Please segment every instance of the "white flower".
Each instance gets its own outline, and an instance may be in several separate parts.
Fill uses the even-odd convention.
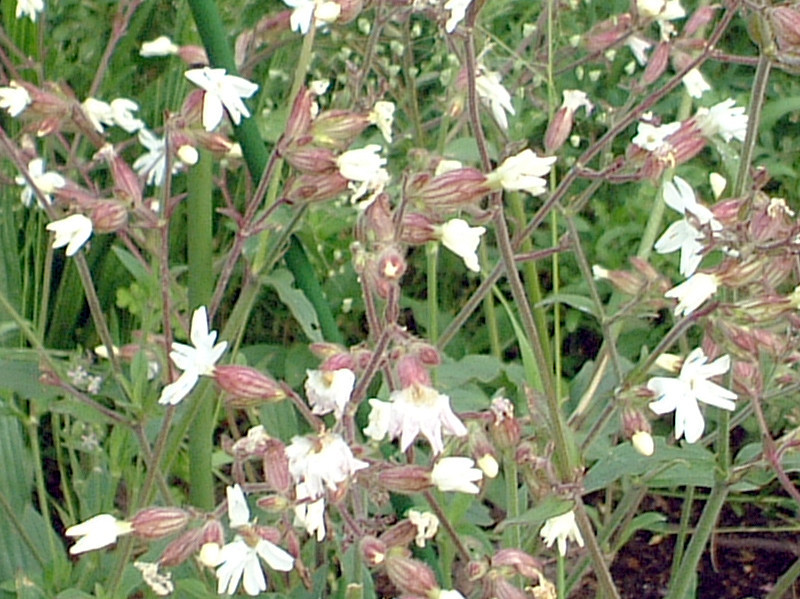
[[[654,412],[660,415],[675,411],[675,435],[678,440],[684,435],[688,443],[694,443],[702,436],[704,429],[704,420],[697,401],[731,411],[735,409],[736,394],[708,380],[712,377],[727,373],[730,368],[730,358],[726,355],[719,358],[710,364],[706,364],[708,359],[701,348],[697,348],[689,354],[683,364],[678,378],[660,377],[650,378],[646,387],[658,395],[658,399],[648,405]]]
[[[340,174],[351,182],[350,187],[353,191],[352,201],[356,201],[368,193],[373,197],[382,191],[389,179],[389,173],[384,167],[386,163],[386,159],[380,156],[381,146],[373,143],[362,148],[346,151],[339,156],[336,161]]]
[[[631,442],[635,450],[640,454],[648,457],[653,455],[655,448],[654,440],[652,436],[648,431],[641,430],[634,433],[631,438]]]
[[[415,538],[415,544],[420,548],[425,547],[426,540],[431,539],[436,535],[440,522],[436,515],[430,512],[422,512],[412,509],[407,514],[408,519],[417,529],[417,534]]]
[[[439,589],[435,599],[465,599],[464,595],[457,590],[451,589],[446,590],[444,589]]]
[[[400,437],[400,449],[405,452],[420,433],[428,440],[435,454],[441,453],[444,449],[442,436],[443,432],[457,436],[464,436],[467,432],[466,427],[453,412],[450,406],[450,398],[425,385],[415,384],[403,389],[392,392],[390,396],[391,408],[387,430],[387,434],[392,438]],[[376,404],[370,401],[374,411]],[[386,409],[382,405],[379,410]]]
[[[85,115],[98,133],[104,132],[104,125],[108,126],[113,124],[113,119],[111,107],[108,103],[89,96],[81,105]]]
[[[81,214],[74,214],[62,219],[51,222],[47,224],[46,229],[55,233],[55,238],[52,246],[54,249],[66,246],[66,256],[71,257],[83,246],[92,234],[93,228],[91,219]]]
[[[337,2],[321,0],[283,0],[286,5],[294,9],[290,17],[290,25],[291,29],[305,35],[310,31],[312,16],[317,27],[335,22],[341,12],[341,7]]]
[[[689,71],[683,78],[682,81],[689,95],[696,99],[701,98],[704,93],[712,89],[703,76],[699,69],[695,68]]]
[[[214,366],[224,352],[227,346],[227,340],[216,344],[217,332],[208,330],[208,320],[206,306],[201,306],[194,311],[191,324],[190,337],[193,346],[173,342],[170,357],[177,368],[183,371],[177,380],[170,384],[165,386],[158,401],[162,404],[175,405],[185,398],[196,384],[200,376],[213,376]]]
[[[587,115],[591,114],[594,107],[593,103],[589,101],[588,96],[586,93],[580,90],[575,90],[567,89],[562,92],[563,99],[562,106],[574,114],[579,108],[584,107]]]
[[[694,117],[704,137],[710,137],[718,134],[724,141],[728,142],[733,139],[744,141],[747,129],[748,117],[745,113],[745,108],[735,106],[735,100],[730,98],[709,108],[699,108]]]
[[[629,48],[640,66],[647,65],[648,59],[646,52],[652,47],[652,43],[636,35],[632,35],[627,39],[626,44]]]
[[[336,370],[307,370],[307,379],[305,383],[305,389],[307,397],[312,407],[312,412],[316,414],[327,414],[333,411],[339,420],[349,400],[355,384],[355,373],[349,369],[343,368]]]
[[[671,144],[665,140],[671,135],[679,130],[681,126],[681,122],[674,122],[659,126],[655,126],[649,123],[643,122],[639,122],[636,136],[632,139],[632,143],[646,150],[653,152],[660,151]]]
[[[376,399],[370,399],[369,403],[371,407],[368,420],[368,426],[363,429],[363,433],[370,438],[376,441],[382,441],[388,433],[392,418],[392,404]]]
[[[326,531],[324,515],[325,511],[325,501],[324,496],[312,501],[306,483],[303,482],[296,485],[296,498],[298,502],[294,508],[294,525],[304,527],[309,535],[314,535],[317,541],[322,542],[326,535]]]
[[[679,0],[637,0],[637,9],[640,15],[649,18],[656,19],[660,21],[672,20],[684,17],[686,14]]]
[[[106,547],[115,543],[118,537],[132,532],[133,528],[130,522],[118,520],[110,514],[100,514],[78,524],[71,526],[66,530],[65,535],[69,537],[80,537],[74,545],[70,548],[69,553],[73,555]]]
[[[677,299],[678,303],[674,310],[675,315],[681,315],[686,316],[690,314],[706,301],[710,297],[716,292],[719,282],[718,277],[712,274],[702,273],[694,273],[684,282],[666,292],[664,297]]]
[[[258,85],[238,76],[227,74],[225,69],[205,67],[184,72],[185,77],[205,91],[203,102],[202,124],[206,131],[213,131],[223,118],[225,108],[228,112],[232,120],[237,126],[241,121],[242,117],[248,118],[251,114],[242,99],[251,97],[258,89]]]
[[[476,251],[480,243],[480,238],[487,230],[483,227],[470,227],[468,223],[461,219],[452,219],[438,227],[442,244],[458,256],[462,258],[467,268],[475,272],[480,272],[480,267]]]
[[[712,172],[708,175],[710,187],[711,187],[714,198],[718,200],[724,191],[727,185],[727,181],[725,177],[720,174],[716,172]]]
[[[672,224],[655,244],[655,250],[659,253],[669,253],[681,249],[680,272],[685,278],[693,274],[702,260],[704,234],[694,226],[690,216],[697,220],[700,225],[708,225],[712,231],[718,231],[722,229],[721,223],[714,218],[710,210],[697,202],[693,189],[684,179],[676,176],[669,182],[665,182],[663,190],[663,199],[668,206],[682,214],[685,218]]]
[[[137,103],[127,98],[116,98],[110,103],[112,122],[129,133],[132,133],[144,127],[144,122],[134,117],[132,113],[138,111],[139,107]]]
[[[149,562],[135,561],[134,565],[141,573],[144,581],[153,591],[157,596],[166,596],[170,594],[174,591],[174,585],[171,579],[171,573],[161,574],[158,570],[158,564]]]
[[[15,15],[17,19],[19,19],[24,16],[28,16],[31,21],[35,23],[39,13],[43,12],[44,8],[44,4],[43,0],[17,0]]]
[[[490,71],[480,66],[476,78],[476,89],[481,102],[490,109],[498,125],[504,130],[508,130],[508,122],[506,113],[515,115],[515,111],[511,101],[511,97],[509,93],[502,84],[500,74],[494,71]]]
[[[377,101],[368,115],[371,123],[376,125],[380,131],[386,143],[392,143],[392,126],[394,117],[394,113],[396,108],[394,103],[389,101]]]
[[[138,157],[132,166],[140,176],[146,176],[146,184],[162,185],[166,177],[167,160],[166,153],[166,143],[164,138],[158,138],[151,132],[143,128],[138,131],[138,138],[141,144],[147,149],[148,152]],[[172,165],[172,172],[173,174],[179,170],[181,164],[175,160]]]
[[[446,457],[437,461],[431,472],[431,482],[441,491],[446,492],[451,491],[472,494],[477,494],[481,489],[474,483],[484,478],[481,469],[474,468],[475,462],[471,458],[463,457]]]
[[[28,163],[28,174],[33,184],[38,190],[48,204],[52,202],[51,194],[56,190],[66,185],[66,180],[60,174],[50,171],[45,171],[45,163],[43,159],[39,158],[35,158]],[[39,204],[39,197],[28,183],[24,176],[19,175],[15,178],[15,182],[23,187],[20,198],[22,202],[26,207],[30,207],[35,199]]]
[[[445,24],[445,29],[447,33],[453,33],[458,25],[464,18],[467,10],[472,0],[447,0],[444,6],[445,10],[450,10],[450,15]]]
[[[0,109],[5,109],[11,117],[17,117],[31,104],[32,100],[27,90],[14,81],[11,81],[8,87],[0,87]]]
[[[179,47],[171,41],[169,37],[165,36],[160,36],[152,40],[142,43],[139,54],[143,57],[159,57],[177,54],[179,50]]]
[[[531,150],[527,149],[514,156],[509,157],[491,173],[487,176],[487,180],[490,184],[499,183],[501,187],[509,191],[518,190],[523,190],[535,196],[545,193],[547,186],[547,182],[543,177],[549,173],[552,165],[556,161],[556,157],[541,157]]]
[[[228,514],[230,527],[235,529],[247,526],[250,522],[250,511],[243,491],[240,485],[236,484],[235,485],[226,487],[226,497]]]
[[[220,549],[219,558],[219,565],[216,574],[218,580],[217,593],[222,594],[235,595],[240,582],[248,595],[255,596],[265,591],[267,587],[266,580],[259,558],[263,559],[272,569],[280,571],[290,571],[294,564],[294,558],[282,549],[265,539],[253,537],[252,541],[256,545],[252,545],[242,537],[237,535],[232,542],[225,545]]]
[[[564,514],[550,518],[545,523],[540,532],[540,535],[545,542],[547,547],[552,547],[553,543],[557,540],[558,549],[561,556],[566,556],[567,544],[570,539],[578,543],[580,547],[584,547],[584,541],[580,531],[576,523],[574,511],[572,510]]]
[[[305,481],[308,497],[315,498],[323,496],[325,488],[334,491],[338,484],[347,480],[357,471],[368,467],[368,463],[354,458],[349,446],[338,434],[324,432],[318,434],[314,438],[295,436],[285,450],[289,463],[289,470],[297,484]]]

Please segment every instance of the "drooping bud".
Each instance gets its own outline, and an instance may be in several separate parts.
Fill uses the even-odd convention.
[[[642,76],[642,84],[646,86],[655,82],[665,71],[669,63],[669,59],[671,47],[670,42],[660,42],[657,46],[649,60]]]
[[[347,149],[355,140],[370,124],[370,118],[366,115],[346,110],[330,110],[320,114],[311,122],[310,133],[313,139],[313,143],[322,147],[341,151]]]
[[[385,531],[380,536],[380,540],[387,548],[396,547],[407,547],[415,538],[417,534],[417,528],[409,519],[404,519],[399,522]]]
[[[406,466],[389,467],[382,470],[378,473],[378,480],[379,484],[389,491],[397,493],[412,494],[428,489],[432,486],[431,476],[429,471],[426,467],[406,465]]]
[[[301,204],[324,201],[336,198],[349,191],[348,182],[338,171],[332,171],[319,174],[304,173],[298,176],[291,177],[283,188],[283,199],[291,204]]]
[[[547,153],[551,154],[559,149],[567,139],[571,133],[574,122],[574,112],[564,107],[560,107],[556,112],[545,133],[544,144]]]
[[[167,545],[159,559],[159,564],[166,567],[176,566],[184,562],[191,556],[199,551],[203,543],[203,528],[196,528],[181,535]]]
[[[93,231],[97,233],[112,233],[121,230],[127,225],[128,219],[128,209],[121,203],[114,200],[99,200],[93,203],[90,214]]]
[[[275,402],[285,399],[286,394],[276,381],[251,367],[234,365],[224,365],[215,367],[213,377],[220,389],[229,395],[227,402],[234,407],[247,407],[264,402]]]
[[[188,512],[179,508],[169,507],[153,507],[140,510],[131,521],[134,534],[142,538],[151,539],[158,539],[181,531],[188,524],[190,516]]]
[[[405,595],[417,595],[423,597],[427,597],[438,588],[435,575],[431,568],[422,562],[413,558],[408,557],[408,551],[393,547],[386,555],[385,566],[387,574],[392,583]]]
[[[289,469],[288,460],[283,442],[277,439],[271,439],[268,443],[263,455],[263,467],[265,479],[273,489],[280,493],[286,493],[291,487],[293,480]]]
[[[457,210],[479,202],[490,190],[486,176],[475,168],[462,168],[443,173],[437,176],[432,176],[428,173],[424,173],[413,175],[409,178],[404,191],[406,195],[410,200],[438,213],[442,210]]]
[[[541,562],[522,550],[513,548],[509,548],[500,550],[492,556],[491,561],[492,568],[499,568],[508,567],[513,568],[514,573],[529,578],[538,578],[543,568]]]
[[[370,567],[374,567],[382,563],[386,557],[387,549],[386,544],[373,536],[364,536],[359,543],[361,553],[366,564]]]
[[[398,359],[396,368],[400,382],[400,388],[406,388],[415,385],[421,385],[431,387],[432,383],[428,370],[422,363],[416,355],[404,355]]]
[[[588,33],[585,38],[587,49],[591,52],[602,52],[614,46],[630,33],[632,20],[631,15],[626,12],[603,21],[595,25]]]

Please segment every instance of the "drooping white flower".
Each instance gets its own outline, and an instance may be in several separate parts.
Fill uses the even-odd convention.
[[[480,490],[476,483],[484,477],[481,470],[474,467],[475,463],[473,459],[465,457],[446,457],[437,461],[431,472],[431,482],[441,491],[446,492],[451,491],[472,494],[477,494]]]
[[[214,366],[224,352],[227,346],[227,340],[215,344],[217,332],[208,330],[208,320],[206,306],[201,306],[194,311],[191,324],[190,335],[192,346],[173,342],[170,357],[177,368],[183,371],[177,380],[165,386],[158,401],[161,404],[175,405],[185,398],[197,383],[200,376],[213,376]]]
[[[588,99],[588,95],[583,90],[569,89],[565,89],[562,93],[563,100],[562,102],[562,106],[573,113],[577,112],[582,106],[585,110],[587,115],[591,114],[594,107],[593,103]]]
[[[348,480],[355,472],[368,467],[368,463],[354,457],[350,448],[340,435],[324,431],[312,437],[295,436],[285,450],[289,463],[289,470],[296,483],[305,482],[309,498],[317,498],[323,496],[325,489],[335,490],[338,484]]]
[[[368,115],[370,122],[378,127],[386,143],[392,143],[392,126],[394,118],[394,113],[396,108],[394,103],[389,101],[377,101]]]
[[[78,524],[71,526],[66,530],[65,535],[69,537],[80,537],[68,552],[73,555],[106,547],[115,543],[118,537],[133,532],[133,527],[130,522],[118,520],[110,514],[100,514]]]
[[[436,535],[440,522],[436,515],[430,512],[422,512],[412,509],[408,511],[407,516],[409,520],[417,529],[417,534],[415,538],[415,544],[421,548],[425,546],[427,540],[432,539]]]
[[[679,0],[637,0],[637,9],[640,16],[655,19],[661,21],[667,21],[681,18],[686,15],[685,11],[681,5]]]
[[[681,122],[675,122],[657,126],[651,124],[646,122],[639,122],[636,136],[632,139],[632,143],[646,150],[653,152],[657,152],[664,149],[670,143],[666,141],[668,137],[679,130],[681,126]]]
[[[139,561],[135,561],[133,566],[141,572],[144,581],[153,591],[157,596],[166,596],[171,594],[174,590],[174,585],[171,579],[171,572],[163,574],[158,571],[159,565],[155,563]]]
[[[699,272],[695,272],[684,282],[666,292],[664,297],[677,299],[678,303],[674,310],[675,315],[681,315],[686,316],[690,314],[701,305],[716,292],[719,282],[717,275]]]
[[[501,78],[498,72],[488,70],[484,67],[480,67],[476,76],[476,89],[480,100],[484,105],[490,109],[494,118],[500,127],[504,130],[508,130],[508,122],[506,113],[515,115],[515,110],[511,102],[511,97],[509,93],[502,84]]]
[[[647,64],[648,60],[646,52],[652,47],[652,43],[645,39],[636,35],[630,35],[625,42],[641,67]]]
[[[445,9],[451,12],[445,24],[445,29],[447,33],[453,33],[458,25],[464,18],[467,10],[472,0],[447,0],[444,6]]]
[[[744,141],[746,134],[748,119],[744,107],[737,107],[734,100],[730,98],[709,108],[698,108],[694,118],[704,136],[709,137],[719,135],[724,141],[728,142],[732,139]]]
[[[113,118],[111,106],[105,102],[89,96],[81,105],[84,113],[94,128],[99,133],[103,133],[105,126],[109,126],[113,124]]]
[[[705,423],[697,402],[701,402],[731,411],[735,409],[736,394],[710,381],[710,378],[726,373],[730,368],[730,357],[726,355],[719,358],[710,364],[706,364],[708,359],[701,348],[697,348],[688,355],[683,364],[678,378],[664,377],[653,377],[648,382],[646,387],[658,395],[658,399],[648,405],[659,416],[675,411],[675,435],[678,440],[684,435],[688,443],[694,443],[702,436]]]
[[[480,267],[476,251],[480,243],[480,238],[486,231],[485,227],[470,227],[468,223],[462,219],[452,219],[438,227],[442,244],[458,256],[462,258],[467,268],[475,272],[480,272]]]
[[[380,441],[384,439],[388,433],[390,425],[392,421],[392,404],[376,399],[370,399],[369,403],[371,407],[367,427],[363,429],[364,435],[376,441]]]
[[[304,35],[307,34],[311,27],[312,17],[317,27],[335,22],[338,18],[341,12],[341,6],[337,3],[333,1],[319,0],[283,0],[286,5],[294,9],[290,17],[290,25],[291,29]]]
[[[222,120],[225,110],[227,110],[234,124],[239,125],[243,117],[250,118],[250,112],[242,100],[250,97],[259,89],[257,85],[241,77],[233,75],[228,75],[225,69],[205,67],[184,72],[185,77],[193,83],[204,90],[202,121],[203,127],[208,131],[214,130]]]
[[[492,172],[487,175],[487,182],[495,187],[499,184],[503,188],[510,191],[523,190],[536,197],[546,192],[547,182],[543,177],[549,173],[552,165],[556,162],[556,157],[540,157],[529,148],[516,155],[506,158],[503,163]]]
[[[551,547],[557,541],[558,549],[561,556],[566,556],[568,540],[572,540],[578,543],[579,547],[584,547],[584,541],[580,531],[576,523],[574,511],[572,510],[564,514],[550,518],[546,521],[539,534],[545,542],[547,547]]]
[[[701,98],[704,93],[712,89],[703,76],[699,69],[693,68],[681,79],[689,95],[694,98],[697,99]]]
[[[389,179],[389,173],[384,167],[386,163],[386,159],[380,156],[381,146],[374,144],[370,144],[365,147],[347,151],[338,156],[336,161],[340,174],[351,182],[350,187],[353,191],[352,201],[356,201],[368,193],[373,197],[382,191]]]
[[[461,437],[467,433],[466,427],[453,412],[450,406],[450,398],[430,387],[419,384],[414,384],[403,389],[392,392],[390,396],[391,406],[386,433],[392,438],[400,438],[400,449],[405,452],[418,435],[424,436],[430,444],[435,455],[441,453],[444,447],[442,436],[443,432]],[[376,410],[376,403],[370,401],[373,410]],[[386,410],[385,406],[378,406],[379,411]]]
[[[307,379],[305,383],[305,391],[312,408],[313,413],[322,415],[334,412],[337,419],[341,417],[349,400],[355,384],[355,373],[349,369],[343,368],[336,370],[307,370]]]
[[[141,57],[162,57],[177,54],[180,47],[173,43],[169,37],[165,36],[160,36],[152,40],[142,43],[139,53]]]
[[[141,144],[147,149],[147,153],[140,156],[136,159],[133,165],[134,170],[141,176],[146,176],[146,184],[153,184],[157,186],[161,186],[166,178],[167,160],[166,153],[166,144],[165,139],[156,137],[153,133],[143,128],[138,131],[138,138]],[[175,160],[172,165],[172,173],[174,174],[179,168],[180,164]]]
[[[294,508],[294,526],[303,526],[309,535],[313,535],[319,542],[323,541],[326,535],[325,518],[325,500],[323,496],[313,500],[309,493],[308,487],[304,481],[296,485],[296,498],[298,502]]]
[[[66,256],[71,257],[82,247],[91,236],[93,231],[93,227],[91,219],[81,214],[74,214],[62,219],[51,222],[46,225],[46,229],[55,233],[55,236],[52,247],[55,249],[66,246]]]
[[[36,22],[39,13],[43,12],[44,8],[44,4],[43,0],[17,0],[15,15],[18,20],[24,16],[28,16],[32,22]]]
[[[0,109],[4,109],[12,117],[17,117],[31,104],[32,100],[27,90],[14,81],[11,81],[7,87],[0,87]]]
[[[111,101],[110,105],[112,122],[129,133],[132,133],[144,127],[144,121],[134,117],[133,113],[139,110],[138,103],[126,98],[118,98]]]
[[[39,158],[35,158],[28,163],[28,174],[33,184],[39,191],[47,203],[52,203],[52,199],[51,194],[66,185],[66,180],[60,174],[50,171],[45,171],[45,163],[43,159]],[[39,204],[39,197],[34,190],[28,183],[24,176],[19,175],[15,178],[15,182],[23,187],[20,198],[22,202],[26,207],[30,207],[35,200]]]
[[[685,277],[694,274],[702,259],[704,235],[693,223],[690,217],[694,219],[701,225],[708,225],[712,231],[718,231],[722,229],[721,223],[714,218],[710,210],[697,202],[693,189],[684,179],[676,176],[673,180],[665,183],[663,189],[663,197],[666,204],[673,209],[684,215],[683,219],[672,224],[655,244],[655,250],[659,253],[670,253],[680,249],[681,254],[680,265],[680,273]]]
[[[712,172],[708,175],[710,187],[711,187],[714,198],[718,200],[721,196],[725,189],[727,185],[727,181],[725,177],[720,174],[716,172]]]

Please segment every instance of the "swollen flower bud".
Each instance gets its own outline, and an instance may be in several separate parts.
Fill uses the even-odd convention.
[[[378,483],[390,492],[410,494],[419,492],[430,488],[432,484],[430,473],[426,467],[407,465],[405,466],[390,467],[380,471],[378,475]]]
[[[97,233],[110,233],[118,231],[125,227],[128,221],[128,213],[127,209],[122,203],[112,200],[100,200],[93,203],[90,215],[93,231]]]
[[[668,66],[671,46],[668,41],[659,43],[648,62],[642,77],[642,82],[645,86],[654,83],[665,71]]]
[[[182,509],[171,507],[154,507],[141,510],[134,517],[131,522],[133,529],[133,533],[137,536],[148,539],[158,539],[178,532],[184,529],[189,521],[189,513]]]
[[[417,595],[423,597],[427,597],[438,588],[435,576],[431,568],[422,562],[407,556],[407,551],[396,547],[386,555],[385,566],[387,574],[392,583],[405,595]]]
[[[218,386],[231,397],[227,400],[230,406],[243,407],[255,405],[262,402],[273,402],[282,400],[287,396],[276,381],[251,367],[234,365],[223,365],[215,367],[213,376]]]
[[[386,544],[372,536],[364,536],[360,542],[360,547],[361,553],[365,562],[369,567],[374,567],[384,562],[387,550]]]

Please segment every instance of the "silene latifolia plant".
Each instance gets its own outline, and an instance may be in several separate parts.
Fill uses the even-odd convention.
[[[726,504],[772,506],[768,516],[795,522],[800,496],[790,472],[797,470],[800,297],[797,141],[788,131],[800,54],[800,6],[790,2],[655,0],[271,0],[124,0],[102,3],[43,0],[4,0],[0,33],[1,372],[0,595],[11,597],[209,597],[219,595],[358,598],[499,599],[633,596],[615,561],[640,534],[671,543],[657,597],[703,596],[703,557]],[[800,574],[799,561],[771,579],[767,597],[781,597]]]

